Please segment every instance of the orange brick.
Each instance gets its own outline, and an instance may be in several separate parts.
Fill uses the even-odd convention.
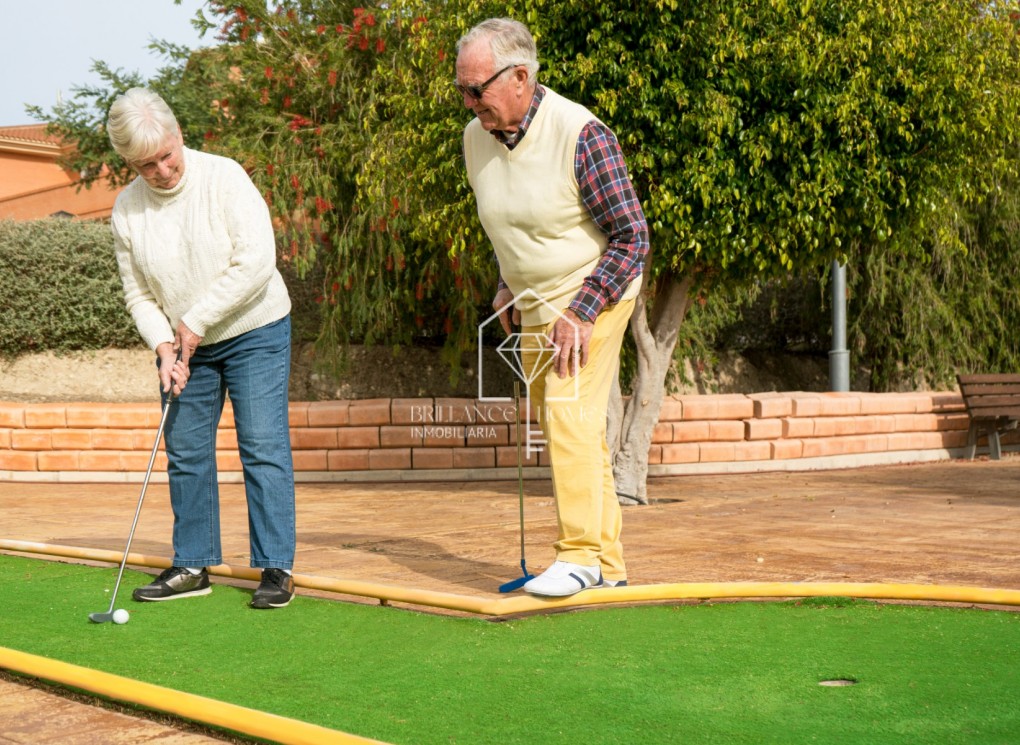
[[[444,469],[453,467],[453,448],[417,448],[412,450],[412,468],[417,469]]]
[[[296,450],[306,449],[310,450],[325,449],[336,449],[339,445],[339,432],[351,433],[362,429],[370,431],[374,443],[378,446],[378,429],[372,428],[346,428],[342,430],[335,428],[299,428],[291,430],[290,437],[292,448]],[[362,447],[365,445],[355,444],[347,447]]]
[[[392,448],[390,449],[382,449],[369,451],[369,469],[374,470],[407,470],[411,469],[412,464],[410,448]]]
[[[939,449],[943,447],[943,434],[938,432],[899,432],[887,435],[888,445],[888,451],[910,450]]]
[[[337,446],[342,449],[351,449],[374,448],[379,447],[379,427],[345,427],[337,430]]]
[[[432,424],[421,427],[424,446],[432,448],[439,447],[463,447],[465,443],[465,426],[460,424]]]
[[[895,419],[888,416],[888,423],[881,417],[870,415],[859,416],[854,418],[854,434],[874,434],[889,431],[889,427],[894,427]]]
[[[537,465],[541,467],[551,467],[551,457],[548,451],[544,449],[536,452],[535,454],[538,460]]]
[[[743,421],[736,421],[727,420],[723,421],[709,421],[709,441],[738,441],[744,439],[744,433],[745,429]]]
[[[47,429],[26,429],[24,430],[13,430],[11,434],[11,447],[15,450],[32,450],[36,451],[52,449],[52,440],[51,431]]]
[[[107,451],[83,451],[79,453],[79,468],[83,471],[103,471],[108,472],[135,471],[144,471],[148,462],[148,458],[138,454],[139,464],[121,461],[121,451]]]
[[[71,450],[92,449],[92,439],[90,430],[70,429],[54,429],[51,433],[52,437],[51,442],[51,447],[55,450]]]
[[[421,425],[434,420],[434,401],[430,398],[418,399],[392,399],[391,404],[391,425]]]
[[[23,471],[33,471],[37,470],[37,454],[34,452],[0,450],[0,470]]]
[[[480,411],[477,407],[477,402],[472,399],[444,398],[436,398],[435,403],[435,424],[465,424],[475,422]]]
[[[354,449],[350,450],[332,450],[327,453],[327,460],[328,470],[341,472],[348,471],[368,470],[369,466],[369,456],[371,451],[364,449]]]
[[[653,445],[649,449],[648,460],[649,465],[658,465],[662,463],[662,447],[658,445]]]
[[[965,411],[965,407],[962,398],[958,392],[939,392],[931,394],[931,405],[933,411],[949,413],[950,412]]]
[[[11,445],[11,429],[2,428],[0,431],[0,449],[10,449]]]
[[[134,429],[139,428],[157,428],[161,419],[162,411],[158,403],[111,404],[107,414],[108,426],[114,428]]]
[[[790,398],[791,402],[791,413],[793,417],[814,417],[819,415],[821,411],[821,402],[820,395],[816,393],[804,392],[796,392],[791,394]]]
[[[816,438],[804,441],[803,457],[824,457],[848,454],[858,454],[868,452],[874,452],[877,446],[885,442],[883,435],[868,435],[866,436],[855,436]]]
[[[408,447],[421,446],[423,443],[423,427],[417,426],[399,425],[380,426],[380,444],[382,448]]]
[[[217,449],[227,449],[236,450],[238,446],[237,430],[233,429],[227,429],[221,428],[217,430],[215,441]],[[293,429],[290,434],[293,436]]]
[[[482,447],[472,448],[471,447],[459,449],[453,451],[453,468],[461,469],[474,468],[492,468],[495,464],[495,448],[491,447]]]
[[[792,403],[790,398],[787,394],[775,392],[749,394],[748,398],[753,401],[753,414],[755,419],[766,419],[790,416],[792,412]]]
[[[350,401],[321,401],[310,403],[307,410],[307,418],[308,426],[317,427],[335,427],[348,425],[349,419],[349,411]]]
[[[754,402],[746,396],[742,394],[718,394],[714,396],[718,401],[718,405],[716,418],[726,420],[731,420],[735,419],[740,420],[751,418],[754,414]]]
[[[829,392],[819,394],[819,416],[852,416],[861,413],[861,403],[859,395],[855,393]]]
[[[155,440],[156,432],[145,430],[137,430],[129,433],[131,437],[131,447],[126,449],[146,451],[151,451]],[[159,445],[160,450],[164,448],[164,443],[161,437]]]
[[[857,424],[854,417],[844,416],[823,416],[814,418],[813,437],[828,437],[852,435],[856,433],[856,428]]]
[[[658,422],[653,428],[651,443],[670,443],[674,441],[673,436],[674,424],[671,422]]]
[[[692,421],[690,422],[675,422],[672,424],[673,432],[672,442],[676,443],[697,442],[705,441],[709,439],[709,421]]]
[[[510,443],[511,439],[511,425],[501,424],[478,425],[477,424],[468,428],[466,434],[466,444],[468,447],[477,446],[487,446],[506,445]]]
[[[781,439],[770,442],[771,452],[771,458],[776,460],[785,459],[793,459],[803,457],[803,444],[801,440],[793,439]]]
[[[858,394],[860,401],[860,414],[877,414],[882,415],[904,413],[915,413],[917,406],[916,401],[902,394],[894,393],[862,393]]]
[[[783,436],[783,421],[777,418],[761,419],[748,419],[744,423],[744,439],[750,441],[778,439]]]
[[[50,451],[39,453],[38,460],[38,471],[79,471],[79,453],[76,451]]]
[[[700,444],[699,462],[731,462],[736,460],[736,452],[735,443],[731,442],[709,442]]]
[[[694,463],[698,462],[700,453],[700,445],[696,444],[681,443],[679,444],[665,444],[661,445],[661,463],[665,464]]]
[[[515,410],[515,405],[511,402],[507,403],[499,402],[484,402],[480,401],[476,403],[476,423],[505,424],[511,424],[516,421]]]
[[[147,469],[149,460],[151,453],[151,449],[146,452],[133,451],[120,453],[118,459],[120,466],[119,470],[131,472],[143,472]],[[167,469],[167,458],[164,452],[158,452],[153,465],[153,473],[165,473]],[[89,470],[114,470],[106,468],[95,468]],[[85,459],[85,453],[80,453],[80,459]]]
[[[243,466],[239,453],[232,451],[216,452],[217,470],[222,473],[227,472],[239,472],[243,470]]]
[[[25,427],[25,405],[19,404],[0,402],[0,427],[21,428]]]
[[[769,460],[771,456],[771,447],[769,442],[763,441],[756,441],[754,442],[740,442],[734,443],[734,459],[737,461],[746,461]]]
[[[513,446],[499,447],[495,448],[496,458],[496,467],[505,468],[516,467],[517,463],[517,449],[515,445]],[[522,446],[521,451],[522,465],[526,467],[534,467],[540,465],[540,461],[538,453],[533,450],[529,456],[527,448]]]
[[[678,422],[684,419],[684,406],[682,400],[673,396],[665,396],[662,401],[658,418],[658,422]]]
[[[789,417],[782,420],[783,425],[782,436],[785,438],[801,438],[814,436],[814,419],[810,417]]]
[[[965,447],[968,437],[966,431],[951,431],[940,433],[942,437],[942,447],[947,448]],[[1002,443],[1007,444],[1014,443],[1020,440],[1015,436],[1007,436],[1002,438]]]
[[[680,401],[682,405],[683,421],[716,419],[718,411],[718,399],[714,396],[704,396],[689,395],[680,397]]]
[[[308,420],[308,411],[310,406],[310,402],[290,402],[288,406],[288,422],[291,427],[305,427],[310,426]]]
[[[324,450],[297,450],[292,453],[294,466],[295,471],[307,472],[310,471],[324,471],[328,470],[328,453]]]
[[[25,426],[29,428],[44,428],[67,427],[66,404],[34,404],[27,407],[25,411]]]
[[[348,423],[352,426],[377,426],[390,424],[390,398],[385,398],[359,400],[350,402]]]
[[[966,430],[969,428],[969,417],[966,413],[958,414],[936,414],[937,424],[937,429],[941,431]]]
[[[102,428],[108,426],[108,404],[92,403],[72,403],[66,405],[66,412],[67,426],[77,428]]]
[[[140,436],[141,431],[98,429],[90,431],[91,448],[99,450],[130,450],[151,448],[155,433],[150,432],[143,441]]]

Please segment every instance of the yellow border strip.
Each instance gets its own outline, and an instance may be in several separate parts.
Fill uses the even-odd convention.
[[[968,586],[880,583],[721,582],[717,583],[683,583],[591,589],[563,598],[541,598],[522,594],[494,599],[398,587],[354,580],[346,580],[295,574],[295,584],[299,587],[338,594],[372,598],[385,602],[397,602],[491,616],[503,616],[548,610],[607,604],[655,601],[743,598],[782,598],[836,596],[857,598],[969,603],[997,605],[1020,605],[1020,590],[984,588]],[[0,550],[56,556],[120,564],[122,552],[1,539]],[[259,581],[260,573],[257,569],[221,565],[209,568],[210,574],[255,581]],[[138,566],[165,568],[171,564],[167,559],[131,553],[127,563]]]
[[[0,647],[0,667],[119,701],[133,703],[150,709],[168,713],[184,719],[218,727],[285,745],[354,745],[380,742],[312,724],[179,691],[35,655]]]

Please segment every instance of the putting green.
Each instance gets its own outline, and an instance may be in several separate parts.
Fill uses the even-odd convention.
[[[284,611],[258,612],[247,608],[250,591],[217,584],[210,596],[168,603],[139,604],[129,601],[130,589],[149,580],[150,575],[127,571],[120,593],[132,617],[128,625],[89,624],[88,613],[106,610],[113,570],[0,555],[0,582],[10,589],[0,610],[2,646],[391,743],[627,743],[994,743],[1020,740],[1020,678],[1015,672],[1020,646],[1020,613],[894,605],[831,598],[777,603],[726,603],[616,608],[530,617],[501,623],[299,597]],[[832,687],[819,684],[832,679],[855,680],[855,685]]]

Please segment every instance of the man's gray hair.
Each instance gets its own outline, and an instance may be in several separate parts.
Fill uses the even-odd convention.
[[[131,88],[119,96],[110,107],[106,127],[108,136],[115,151],[129,163],[139,161],[155,155],[162,147],[168,135],[178,134],[179,126],[175,116],[164,100],[157,94],[147,88]]]
[[[524,66],[527,70],[530,82],[534,83],[540,67],[537,57],[537,49],[533,38],[528,28],[521,22],[508,18],[492,18],[479,23],[457,41],[456,52],[460,52],[462,48],[477,41],[488,40],[493,59],[494,71],[512,65]]]

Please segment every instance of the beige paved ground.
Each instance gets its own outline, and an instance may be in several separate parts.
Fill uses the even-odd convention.
[[[1020,456],[998,461],[955,462],[823,472],[653,478],[648,487],[652,505],[625,508],[625,540],[632,583],[668,583],[692,581],[832,581],[954,584],[1020,589]],[[497,597],[498,585],[519,576],[517,482],[298,485],[298,573],[476,595]],[[138,496],[139,485],[62,485],[0,483],[0,537],[121,551]],[[546,481],[526,481],[526,552],[529,570],[540,571],[551,561],[556,519],[549,485]],[[170,518],[166,485],[152,484],[149,490],[132,550],[142,554],[169,555]],[[19,738],[5,723],[25,716],[0,707],[0,743],[104,743],[121,741],[103,736],[111,713],[89,707],[84,710],[90,726],[69,740],[66,731],[46,732],[40,719],[33,739]],[[247,526],[241,486],[222,487],[225,562],[247,566]],[[179,731],[168,741],[157,730],[130,741],[209,742]],[[10,684],[0,681],[0,700],[7,701]]]

